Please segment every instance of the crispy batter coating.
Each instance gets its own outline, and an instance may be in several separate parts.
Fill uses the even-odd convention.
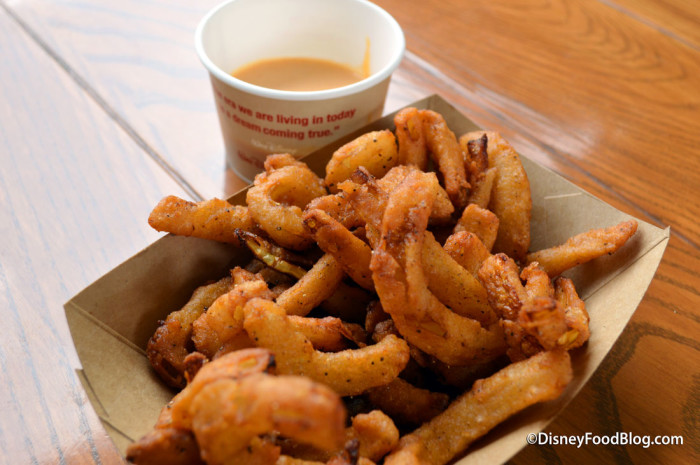
[[[126,458],[128,462],[138,465],[205,465],[200,456],[199,447],[191,431],[174,428],[160,428],[151,431],[137,441],[129,445],[126,452]]]
[[[432,201],[431,190],[422,174],[417,172],[408,176],[391,194],[384,213],[381,228],[381,243],[373,252],[371,266],[376,289],[385,311],[390,314],[399,332],[412,344],[446,363],[460,365],[496,356],[505,349],[502,332],[496,322],[485,330],[478,321],[458,315],[447,308],[429,291],[423,265],[423,253],[425,232]],[[472,278],[462,267],[455,263],[457,268]],[[436,243],[438,249],[444,253],[443,249]]]
[[[533,404],[553,399],[560,395],[573,377],[570,358],[567,352],[562,351],[543,352],[528,359],[509,365],[488,378],[476,382],[471,390],[458,398],[441,414],[421,426],[412,433],[402,437],[398,448],[385,459],[385,465],[425,464],[436,465],[445,464],[468,448],[470,444],[507,418]]]
[[[200,448],[202,458],[210,464],[249,463],[232,461],[248,448],[254,438],[270,433],[277,433],[304,443],[310,444],[324,450],[333,451],[341,448],[345,437],[345,409],[338,395],[324,385],[301,376],[272,376],[258,372],[239,379],[221,379],[205,385],[193,400],[190,410],[192,417],[192,428]],[[279,448],[275,447],[277,454],[266,452],[274,460],[265,463],[274,464],[279,455]]]
[[[226,354],[213,361],[205,364],[190,383],[181,392],[176,395],[167,407],[167,413],[162,416],[158,423],[160,427],[168,426],[182,429],[191,430],[191,416],[190,409],[192,401],[205,385],[220,379],[237,379],[251,374],[264,372],[274,366],[274,359],[272,353],[266,349],[256,348],[248,348]]]
[[[253,186],[247,191],[246,200],[249,208],[249,212],[256,223],[277,243],[281,246],[295,250],[303,250],[309,247],[313,242],[303,225],[301,217],[303,208],[313,199],[327,194],[322,181],[304,164],[299,161],[293,164],[285,165],[256,175]]]
[[[312,210],[317,209],[325,212],[349,229],[361,226],[365,223],[352,207],[348,201],[344,192],[340,191],[336,193],[319,197],[313,200],[306,206],[306,210]]]
[[[455,209],[447,193],[442,187],[438,181],[436,176],[433,181],[431,177],[431,186],[434,190],[435,198],[431,212],[430,219],[430,224],[444,224],[450,222]],[[393,168],[381,178],[377,179],[377,185],[385,192],[389,193],[411,172],[418,170],[415,166],[400,165]]]
[[[530,244],[530,221],[532,204],[529,181],[518,154],[509,143],[496,132],[488,131],[474,131],[461,136],[468,141],[482,138],[485,134],[488,140],[487,149],[489,161],[489,166],[497,169],[491,193],[490,201],[488,207],[501,220],[496,241],[493,248],[494,252],[504,252],[518,261],[524,261]]]
[[[566,341],[566,349],[572,349],[582,346],[589,338],[590,334],[589,325],[590,317],[585,307],[585,303],[580,298],[577,293],[573,283],[570,279],[560,276],[554,280],[555,298],[564,309],[566,325],[575,335],[575,339]]]
[[[384,412],[401,425],[410,425],[415,426],[431,419],[446,409],[449,402],[449,396],[443,393],[431,391],[427,389],[419,388],[401,378],[397,378],[389,384],[368,390],[368,397],[371,403]]]
[[[334,256],[347,275],[360,286],[373,292],[374,286],[369,268],[372,250],[365,242],[358,238],[344,226],[322,210],[305,210],[304,217],[304,223],[309,230],[321,249],[325,252]]]
[[[367,458],[375,462],[380,460],[398,445],[399,437],[399,431],[391,418],[379,410],[373,410],[365,414],[358,414],[352,418],[352,425],[349,431],[349,435],[351,439],[356,439],[359,443],[359,456]]]
[[[625,244],[635,233],[638,225],[635,220],[627,220],[609,228],[593,229],[569,238],[564,244],[532,253],[527,255],[527,263],[538,262],[547,272],[550,277],[554,277],[575,266],[589,261],[606,254],[612,254]]]
[[[254,230],[254,223],[246,206],[234,206],[223,200],[215,198],[195,203],[171,195],[162,199],[151,212],[148,219],[149,225],[158,231],[171,233],[182,236],[190,236],[228,243],[238,244],[235,229]]]
[[[506,254],[500,253],[491,256],[484,260],[478,272],[478,275],[487,292],[490,305],[501,319],[512,320],[516,319],[523,302],[528,298],[526,291],[520,280],[518,265],[509,257]]]
[[[423,130],[425,134],[427,146],[431,157],[442,175],[445,188],[455,208],[460,212],[467,203],[469,184],[467,178],[462,149],[454,134],[448,127],[442,115],[431,110],[421,110],[420,114],[423,121]]]
[[[161,378],[169,385],[176,388],[183,388],[186,382],[184,374],[185,369],[184,360],[188,353],[188,346],[191,342],[192,328],[193,322],[208,308],[213,304],[216,299],[230,290],[232,285],[232,280],[229,276],[215,283],[200,287],[195,290],[190,300],[179,310],[171,313],[155,332],[147,344],[146,353],[151,365]]]
[[[422,239],[423,243],[422,265],[427,276],[429,289],[438,299],[457,313],[477,320],[487,325],[492,323],[497,319],[488,304],[486,293],[479,281],[451,258],[435,239],[429,230]],[[353,176],[352,181],[347,181],[339,186],[347,195],[348,200],[366,222],[370,243],[375,251],[379,246],[380,235],[379,231],[389,197],[372,176],[359,169]],[[414,171],[411,176],[421,175],[429,196],[435,196],[434,175]]]
[[[246,304],[244,327],[250,336],[258,346],[267,348],[275,353],[277,372],[283,374],[305,375],[314,380],[330,386],[341,396],[358,395],[373,387],[385,384],[396,378],[409,360],[409,348],[405,341],[394,336],[390,336],[376,344],[357,349],[349,349],[332,353],[316,351],[309,340],[300,332],[295,330],[281,307],[271,302],[260,299],[253,299]]]
[[[468,200],[469,204],[474,204],[482,208],[487,208],[490,202],[490,198],[493,185],[497,171],[496,167],[489,168],[489,163],[487,147],[488,143],[488,137],[484,133],[479,139],[471,140],[466,137],[460,137],[459,142],[465,156],[465,165],[467,172],[470,185],[470,190]]]
[[[443,247],[446,252],[458,263],[468,271],[471,275],[476,277],[481,264],[491,255],[489,251],[479,238],[475,234],[465,231],[460,231],[453,234],[448,237]]]
[[[255,280],[246,281],[234,286],[232,290],[216,299],[211,305],[206,312],[202,313],[192,324],[192,337],[196,350],[210,359],[241,348],[252,347],[252,343],[243,330],[242,319],[243,321],[242,309],[246,302],[252,298],[259,297],[271,300],[274,296],[263,279],[259,278]]]
[[[535,338],[541,347],[545,350],[551,350],[562,347],[568,339],[567,334],[568,328],[565,319],[565,315],[563,307],[553,298],[544,296],[536,296],[524,304],[519,313],[517,323],[526,333]]]
[[[362,167],[377,177],[381,177],[394,166],[398,163],[396,139],[393,133],[389,130],[383,130],[366,133],[337,149],[326,166],[326,172],[325,183],[331,193],[335,193],[339,183],[347,179],[357,168]]]
[[[247,208],[216,199],[195,203],[170,196],[159,202],[148,221],[157,230],[248,246],[256,258],[244,268],[233,268],[231,277],[196,290],[189,302],[163,322],[149,342],[147,353],[158,374],[173,386],[184,389],[163,409],[153,430],[128,448],[127,458],[137,464],[278,465],[436,465],[448,463],[496,425],[531,404],[558,397],[573,376],[567,351],[584,345],[590,336],[588,314],[570,279],[559,276],[564,270],[620,248],[637,230],[634,220],[577,235],[562,245],[528,254],[532,205],[529,181],[516,152],[497,132],[475,131],[456,138],[440,113],[408,107],[395,115],[395,134],[388,130],[366,133],[338,149],[326,167],[325,179],[318,178],[305,163],[288,154],[269,155],[247,196]],[[419,428],[400,439],[397,426]],[[454,389],[471,389],[449,404]],[[348,427],[342,396],[354,417]]]
[[[352,323],[347,323],[340,319],[335,317],[329,316],[321,318],[303,317],[290,314],[287,318],[295,330],[304,335],[309,341],[313,345],[314,349],[326,352],[336,352],[347,349],[351,347],[351,342],[357,340],[362,341],[366,340],[364,332],[360,326]]]
[[[401,110],[395,115],[394,120],[398,145],[398,156],[399,164],[404,165],[413,165],[424,171],[427,169],[429,161],[425,136],[423,128],[423,121],[419,110],[413,107],[409,107]]]
[[[500,222],[497,216],[488,209],[480,207],[475,204],[470,204],[464,210],[460,218],[454,228],[453,232],[467,231],[475,234],[489,251],[493,248],[498,232]]]
[[[287,314],[292,315],[306,316],[311,310],[333,295],[340,285],[345,275],[342,266],[333,255],[326,253],[315,263],[313,267],[292,286],[280,294],[276,299],[276,303],[284,308]]]
[[[427,278],[430,291],[442,302],[459,315],[473,319],[487,326],[496,321],[495,314],[488,304],[487,294],[481,283],[467,270],[451,257],[449,253],[444,249],[430,232],[426,232],[422,252],[423,267]]]
[[[563,349],[568,350],[582,345],[589,338],[588,317],[584,303],[578,296],[571,280],[561,280],[555,286],[545,271],[536,262],[530,263],[518,276],[518,267],[512,259],[503,254],[496,254],[485,260],[478,273],[487,290],[491,304],[502,319],[501,324],[504,330],[508,347],[507,353],[512,361],[522,360],[544,350]],[[521,279],[526,281],[523,286]]]

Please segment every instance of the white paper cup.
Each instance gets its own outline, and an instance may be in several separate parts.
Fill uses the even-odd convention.
[[[290,153],[297,157],[303,156],[372,121],[381,116],[391,75],[402,59],[405,48],[405,39],[400,26],[387,12],[365,0],[231,0],[216,7],[202,19],[196,30],[195,45],[198,56],[209,71],[229,165],[239,176],[249,181],[262,169],[266,155],[273,153]],[[370,76],[353,84],[328,90],[301,92],[276,90],[253,85],[233,77],[229,74],[242,66],[261,59],[287,57],[303,57],[327,59],[360,69],[369,44]]]

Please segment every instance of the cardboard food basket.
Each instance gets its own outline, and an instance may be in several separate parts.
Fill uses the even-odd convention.
[[[245,264],[253,257],[244,249],[201,239],[166,235],[93,283],[65,304],[66,316],[82,366],[78,375],[93,406],[109,435],[122,453],[131,442],[138,439],[152,428],[160,410],[173,397],[173,391],[165,386],[152,371],[145,355],[145,345],[161,320],[186,302],[194,289],[206,281],[224,276],[232,266]],[[645,293],[661,260],[671,232],[639,220],[638,231],[626,245],[613,255],[605,256],[566,272],[573,281],[590,314],[590,340],[585,346],[572,352],[574,379],[557,400],[533,406],[504,422],[475,444],[457,464],[503,463],[525,446],[527,434],[542,431],[576,395],[595,371],[620,335]],[[521,156],[531,184],[533,203],[531,238],[531,251],[563,243],[570,236],[591,229],[611,226],[630,217],[589,194],[552,172]],[[432,96],[409,105],[435,110],[444,116],[451,130],[458,135],[479,128],[439,96]],[[325,165],[336,148],[364,132],[386,128],[393,129],[393,113],[304,158],[318,175],[324,175]],[[230,203],[245,204],[245,190],[229,198]]]

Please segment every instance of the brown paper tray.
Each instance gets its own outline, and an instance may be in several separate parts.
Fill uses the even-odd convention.
[[[174,394],[154,376],[145,356],[144,346],[157,327],[157,321],[184,304],[197,286],[207,280],[223,276],[232,265],[246,263],[251,257],[240,248],[199,239],[167,235],[157,241],[96,281],[65,304],[66,316],[82,366],[78,374],[90,400],[110,436],[123,454],[129,443],[151,430],[161,408]],[[494,429],[457,464],[504,463],[525,445],[527,433],[542,431],[580,390],[603,360],[635,311],[654,275],[669,239],[669,229],[663,230],[639,220],[638,232],[619,252],[580,266],[568,274],[573,280],[590,313],[591,340],[585,347],[573,352],[574,379],[559,399],[529,408]],[[592,228],[607,227],[630,218],[550,171],[522,157],[532,187],[533,207],[531,251],[554,245],[573,235]],[[445,117],[450,128],[458,135],[478,128],[439,96],[432,96],[410,105],[435,110]],[[322,176],[326,163],[335,148],[364,132],[382,128],[393,128],[393,113],[306,157],[305,161]],[[244,190],[228,199],[233,203],[245,203]]]

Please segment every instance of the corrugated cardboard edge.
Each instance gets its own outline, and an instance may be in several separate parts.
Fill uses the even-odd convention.
[[[230,246],[197,239],[168,236],[160,239],[95,282],[65,304],[66,315],[82,367],[78,375],[95,410],[120,451],[151,428],[161,408],[174,394],[152,374],[142,348],[160,319],[183,304],[197,285],[223,275],[232,265],[247,262],[249,256]],[[591,339],[587,346],[573,354],[575,378],[562,396],[554,402],[534,406],[502,424],[479,442],[459,464],[505,462],[524,446],[527,433],[541,431],[577,394],[609,351],[636,309],[653,277],[667,244],[670,232],[641,221],[638,233],[620,252],[579,267],[570,277],[586,289],[585,298],[591,314]],[[629,217],[546,169],[522,157],[533,187],[533,195],[544,200],[533,212],[533,249],[558,244],[561,238],[595,227],[610,226],[600,221],[616,222]],[[410,105],[420,108],[429,108],[443,114],[457,135],[476,129],[475,125],[439,96],[432,96]],[[335,148],[367,131],[393,126],[393,113],[304,158],[311,168],[322,176],[328,158]],[[228,199],[233,203],[243,203],[246,195],[244,190]],[[566,228],[559,233],[562,219],[557,217],[561,212],[566,215]],[[608,310],[617,308],[625,311],[598,311],[599,307]]]

